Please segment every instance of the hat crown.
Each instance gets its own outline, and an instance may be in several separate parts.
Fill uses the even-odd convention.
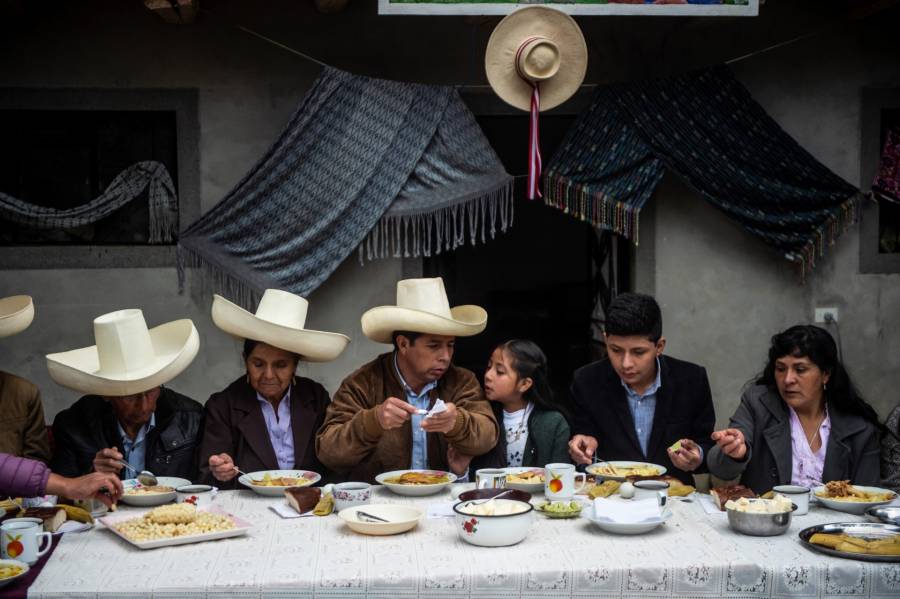
[[[94,332],[99,364],[99,372],[104,373],[127,373],[144,368],[156,358],[152,342],[142,311],[138,309],[126,309],[104,314],[94,319]]]
[[[516,69],[520,76],[526,80],[536,82],[548,80],[554,76],[559,70],[561,61],[560,50],[557,44],[548,38],[536,36],[528,38],[521,43],[516,54]]]
[[[308,310],[308,301],[300,296],[282,290],[272,289],[266,289],[255,313],[256,317],[271,323],[293,329],[304,329]]]
[[[444,286],[442,278],[409,279],[398,281],[397,286],[397,307],[423,311],[452,319],[448,298]]]

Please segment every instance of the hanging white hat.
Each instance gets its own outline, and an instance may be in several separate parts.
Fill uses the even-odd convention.
[[[573,18],[567,14],[546,6],[535,5],[520,8],[506,16],[494,29],[486,48],[485,65],[488,82],[499,97],[511,105],[526,111],[530,109],[534,83],[540,84],[540,110],[548,110],[564,102],[578,90],[584,79],[587,66],[587,46],[581,30]]]
[[[25,330],[30,325],[33,320],[34,314],[34,309],[32,297],[25,295],[19,295],[0,298],[0,338],[14,335]]]
[[[305,298],[285,291],[274,289],[267,289],[259,303],[255,314],[248,311],[218,295],[214,295],[212,310],[212,318],[217,327],[227,333],[240,338],[257,340],[287,351],[299,354],[303,360],[313,362],[324,362],[333,360],[339,356],[351,340],[348,336],[338,333],[304,329],[309,303]]]
[[[126,309],[105,314],[94,319],[94,334],[96,345],[46,356],[49,372],[54,381],[63,386],[85,393],[107,396],[125,396],[144,392],[172,380],[190,364],[199,350],[199,334],[190,319],[180,319],[148,329],[142,311],[138,309]]]
[[[403,331],[458,337],[473,336],[483,331],[487,323],[487,313],[482,307],[475,305],[464,305],[450,308],[442,278],[410,279],[397,281],[397,302],[395,306],[382,306],[373,308],[364,313],[361,319],[362,330],[367,337],[375,342],[391,344],[393,331]]]

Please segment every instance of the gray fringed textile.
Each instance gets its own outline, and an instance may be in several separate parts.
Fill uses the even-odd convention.
[[[184,283],[184,266],[199,267],[205,283],[213,282],[216,291],[250,309],[265,288],[279,288],[305,296],[315,290],[356,247],[361,260],[393,256],[423,256],[458,247],[468,237],[472,243],[512,224],[512,178],[506,171],[454,88],[394,82],[354,75],[326,67],[299,106],[277,141],[224,199],[182,234],[178,250],[180,284]]]
[[[30,204],[0,191],[0,215],[9,220],[29,227],[43,229],[62,229],[83,226],[105,218],[124,205],[140,196],[144,189],[148,189],[149,215],[149,243],[154,244],[173,242],[178,229],[178,202],[173,182],[165,166],[161,163],[153,161],[141,161],[130,166],[117,175],[100,196],[86,204],[63,210]]]

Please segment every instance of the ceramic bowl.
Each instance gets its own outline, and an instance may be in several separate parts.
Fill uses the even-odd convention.
[[[823,497],[817,494],[825,491],[825,486],[820,486],[813,489],[813,495],[821,505],[830,509],[847,513],[858,515],[864,515],[869,508],[888,504],[898,497],[895,492],[892,498],[886,500],[874,502],[863,502],[847,501]],[[889,489],[870,486],[853,485],[854,488],[869,493],[892,493]]]
[[[585,517],[602,530],[615,534],[624,535],[637,535],[647,533],[662,525],[672,516],[672,512],[668,510],[663,511],[660,518],[636,523],[625,523],[615,522],[602,518],[595,518],[592,508],[585,512]]]
[[[527,503],[531,500],[532,494],[520,490],[508,489],[474,489],[460,493],[457,498],[459,502],[464,502],[482,499],[488,499],[502,493],[506,493],[502,499],[508,499],[515,500]]]
[[[477,515],[467,513],[467,507],[472,505],[470,501],[463,501],[452,506],[455,513],[455,523],[458,535],[464,541],[473,545],[488,547],[499,547],[513,545],[522,541],[527,535],[533,521],[533,506],[529,503],[503,498],[491,502],[501,509],[511,508],[523,510],[516,513],[499,515]]]
[[[533,494],[543,493],[544,489],[543,468],[527,467],[509,467],[505,469],[507,476],[506,487],[523,491]],[[541,472],[542,476],[540,480],[532,483],[518,482],[510,482],[510,475],[518,474],[529,471]]]
[[[0,587],[3,587],[12,582],[23,577],[28,573],[30,566],[24,562],[11,559],[0,559],[0,568],[13,566],[21,568],[21,572],[13,576],[4,578],[0,578]]]
[[[282,497],[285,489],[294,486],[309,486],[313,485],[321,479],[321,475],[314,472],[302,470],[271,470],[267,471],[257,471],[248,473],[239,477],[238,482],[243,485],[248,487],[258,494],[263,496]],[[280,478],[284,477],[293,478],[302,478],[309,481],[306,485],[289,485],[281,486],[263,485],[255,484],[255,481],[259,481],[263,479],[267,473],[270,478]]]
[[[440,471],[428,470],[399,470],[382,473],[376,476],[376,482],[383,485],[396,494],[407,496],[425,496],[435,494],[446,488],[456,481],[457,477],[453,473]],[[447,475],[449,481],[441,483],[416,485],[392,483],[387,481],[398,477],[409,472],[423,472]]]
[[[379,536],[399,534],[415,528],[423,514],[422,510],[409,506],[390,504],[368,504],[344,508],[338,515],[347,525],[350,529],[362,534]],[[357,512],[361,511],[375,517],[387,520],[387,522],[370,521],[366,519],[361,519]]]
[[[564,500],[560,501],[544,502],[535,505],[535,510],[541,513],[545,516],[552,519],[566,519],[577,518],[580,516],[584,506],[577,501],[573,500],[569,501]],[[549,508],[558,506],[563,507],[562,511]]]
[[[129,494],[129,490],[137,489],[141,486],[136,479],[130,479],[123,481],[123,485],[125,492],[121,499],[123,503],[134,506],[143,507],[158,506],[175,500],[177,495],[175,489],[179,487],[191,484],[191,481],[183,478],[175,477],[157,476],[158,486],[163,486],[170,487],[173,491],[160,493],[136,494]]]

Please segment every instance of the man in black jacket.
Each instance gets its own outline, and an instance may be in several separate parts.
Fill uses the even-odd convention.
[[[95,345],[45,356],[50,375],[58,384],[88,394],[55,417],[53,431],[56,448],[51,464],[54,472],[71,478],[93,471],[117,473],[124,478],[133,478],[143,469],[157,475],[181,477],[192,481],[196,478],[196,452],[201,432],[203,413],[200,403],[161,386],[179,375],[193,360],[199,350],[199,335],[190,319],[175,320],[149,330],[140,309],[125,309],[99,316],[94,321]]]
[[[665,346],[660,308],[653,298],[646,295],[626,293],[617,297],[609,306],[605,331],[608,359],[589,364],[576,371],[570,389],[570,400],[574,410],[573,435],[569,443],[569,453],[576,464],[591,464],[595,459],[649,462],[666,467],[670,474],[689,484],[692,472],[705,471],[705,455],[712,446],[711,435],[716,420],[706,370],[701,366],[662,355]]]
[[[203,417],[202,406],[197,402],[168,388],[158,386],[145,392],[116,397],[84,396],[69,408],[59,413],[53,422],[53,433],[56,449],[51,465],[53,471],[64,476],[76,477],[93,471],[120,473],[123,478],[134,478],[136,473],[123,467],[117,460],[125,460],[138,472],[145,469],[158,476],[175,476],[193,481],[197,478],[196,457]]]

